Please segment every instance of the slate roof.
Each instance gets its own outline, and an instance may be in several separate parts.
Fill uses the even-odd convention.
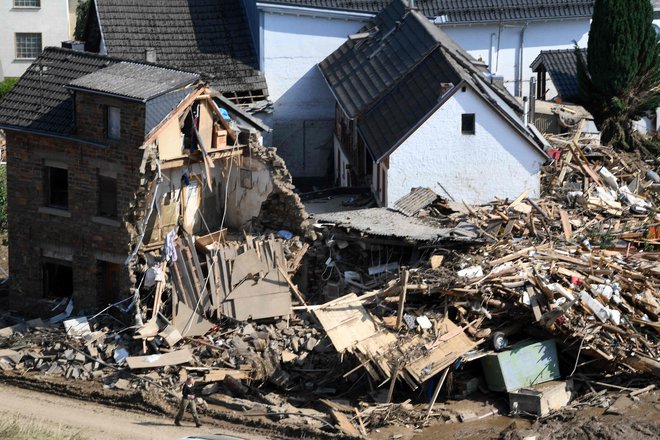
[[[416,0],[416,6],[420,12],[431,19],[438,17],[437,23],[477,23],[506,21],[548,20],[555,19],[578,18],[592,17],[594,0]],[[292,6],[300,6],[324,9],[333,9],[369,13],[377,13],[387,6],[391,2],[387,0],[259,0],[259,3],[267,3]]]
[[[244,9],[240,0],[94,0],[107,53],[111,56],[134,61],[145,61],[145,49],[156,48],[157,63],[182,70],[201,73],[214,87],[223,92],[237,92],[260,91],[267,96],[267,87],[264,75],[258,69],[258,61]],[[88,20],[96,20],[96,12],[92,8]],[[94,35],[88,22],[87,29],[91,39]]]
[[[405,0],[395,0],[360,31],[373,33],[371,37],[358,40],[349,40],[319,64],[319,68],[341,107],[349,117],[358,120],[358,129],[374,158],[379,161],[390,153],[436,109],[449,97],[455,85],[466,83],[518,131],[533,142],[530,133],[525,129],[513,110],[521,112],[520,104],[502,87],[488,82],[488,72],[484,64],[476,61],[447,35],[417,11],[408,11]]]
[[[77,79],[69,83],[68,88],[105,94],[143,101],[151,99],[183,86],[190,84],[199,79],[199,75],[155,66],[128,62],[122,62]]]
[[[61,134],[68,134],[73,130],[74,116],[73,98],[65,86],[70,82],[120,62],[120,60],[88,53],[57,48],[47,47],[35,61],[25,72],[13,89],[0,102],[0,128],[21,128],[33,131]]]
[[[563,100],[568,101],[575,101],[579,94],[577,75],[577,62],[574,49],[568,49],[564,50],[545,50],[540,53],[530,66],[535,73],[544,70],[549,74],[550,78],[556,89],[559,97]],[[586,49],[581,49],[580,53],[586,64]]]

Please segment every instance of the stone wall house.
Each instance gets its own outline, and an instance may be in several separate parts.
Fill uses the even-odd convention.
[[[197,74],[60,48],[47,48],[0,103],[0,127],[6,131],[8,150],[9,267],[13,290],[31,299],[73,296],[76,306],[86,308],[101,307],[126,296],[137,281],[133,272],[136,257],[146,250],[161,250],[166,234],[182,230],[201,236],[228,227],[243,228],[260,215],[261,206],[270,195],[290,191],[280,182],[273,182],[275,154],[252,154],[252,146],[258,150],[262,132],[267,128],[201,82]]]

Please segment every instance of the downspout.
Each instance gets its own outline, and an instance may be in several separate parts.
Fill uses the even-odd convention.
[[[498,35],[494,32],[490,34],[489,56],[488,63],[488,69],[489,69],[491,73],[496,73],[496,69],[494,69],[494,67],[493,63],[495,58],[494,53],[495,48],[494,43],[494,38]]]
[[[517,85],[516,96],[522,96],[523,92],[522,93],[523,85],[523,62],[524,40],[525,32],[529,23],[525,21],[525,23],[521,30],[520,35],[520,41],[518,63],[518,80]]]

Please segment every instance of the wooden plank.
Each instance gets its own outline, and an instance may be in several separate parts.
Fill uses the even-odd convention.
[[[322,308],[314,310],[315,315],[321,324],[337,351],[341,353],[356,343],[369,337],[377,333],[377,328],[372,318],[364,308],[355,294],[349,294],[324,304]]]
[[[293,292],[295,293],[297,297],[301,302],[303,306],[307,306],[307,305],[301,293],[298,289],[296,285],[292,282],[287,273],[279,266],[278,265],[277,269],[284,278]]]
[[[337,424],[337,427],[345,434],[351,437],[361,437],[359,430],[353,425],[348,417],[343,413],[332,408],[331,407],[330,411]]]
[[[173,313],[172,325],[176,328],[183,337],[202,336],[206,334],[213,326],[210,322],[203,318],[200,312],[195,310],[183,303],[179,303],[175,314]]]
[[[125,359],[130,369],[152,368],[176,365],[187,363],[193,361],[193,355],[191,350],[187,348],[167,353],[144,356],[130,356]]]
[[[541,311],[539,302],[540,300],[540,295],[535,288],[531,285],[526,285],[526,289],[529,296],[531,306],[533,311],[534,317],[537,322],[541,320],[543,314]]]
[[[402,276],[402,292],[400,296],[396,323],[395,328],[398,330],[401,326],[403,318],[404,308],[406,297],[408,285],[408,280],[409,274],[407,270],[404,270]]]
[[[232,312],[231,316],[235,319],[242,321],[249,319],[262,319],[281,316],[285,316],[291,314],[291,299],[289,291],[284,293],[279,293],[249,297],[238,298],[228,301],[232,303],[231,308]]]
[[[213,382],[224,381],[225,377],[230,376],[238,380],[246,380],[250,379],[248,371],[231,369],[221,368],[211,370],[206,373],[203,378],[203,382]]]
[[[425,421],[429,418],[433,409],[433,407],[436,401],[440,391],[444,383],[449,371],[449,368],[445,368],[445,369],[442,376],[435,389],[426,414]]]
[[[572,226],[570,223],[569,215],[568,214],[565,210],[561,209],[560,210],[560,215],[564,236],[566,240],[566,241],[570,241],[572,237]]]

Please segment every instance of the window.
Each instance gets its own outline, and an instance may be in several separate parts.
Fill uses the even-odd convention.
[[[48,166],[45,169],[45,184],[46,206],[62,209],[68,209],[68,169]]]
[[[113,218],[117,218],[117,183],[116,179],[109,177],[98,175],[98,215],[104,217]]]
[[[13,6],[16,8],[40,8],[41,4],[40,0],[13,0]]]
[[[16,59],[34,59],[38,57],[42,49],[42,37],[41,33],[15,33]]]
[[[66,262],[60,263],[58,259],[57,262],[45,261],[42,266],[43,274],[43,293],[45,297],[64,297],[71,296],[73,292],[73,274],[71,265]]]
[[[106,106],[106,131],[108,139],[119,139],[121,134],[121,126],[120,119],[121,115],[120,108],[111,106]]]
[[[466,134],[475,135],[475,114],[462,114],[461,126],[461,130],[462,134]]]

